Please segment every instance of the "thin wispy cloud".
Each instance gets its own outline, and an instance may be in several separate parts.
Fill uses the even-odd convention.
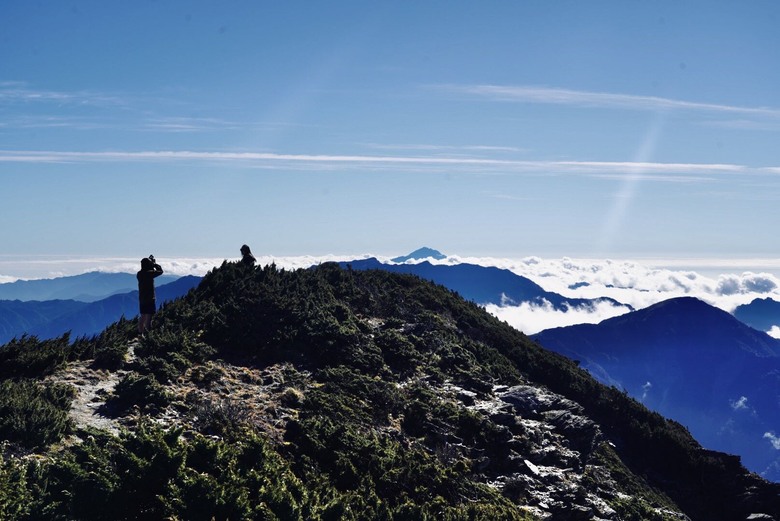
[[[519,147],[480,145],[467,145],[463,146],[445,145],[423,144],[391,144],[369,143],[365,147],[380,150],[409,150],[432,151],[441,151],[490,152],[524,153],[528,150]]]
[[[176,117],[170,117],[168,118],[159,118],[150,120],[141,126],[141,130],[149,130],[165,132],[182,133],[210,131],[234,130],[242,128],[242,124],[215,118],[198,118]]]
[[[0,82],[0,104],[23,103],[47,103],[89,105],[103,105],[122,106],[126,105],[126,100],[116,95],[86,91],[61,91],[31,88],[24,82]]]
[[[3,126],[16,129],[56,129],[79,130],[86,130],[107,129],[116,128],[116,126],[104,120],[77,117],[55,116],[47,115],[49,116],[24,116],[11,119],[5,121]]]
[[[579,161],[527,161],[474,157],[360,155],[298,154],[283,154],[268,152],[140,151],[131,152],[127,151],[76,152],[72,151],[18,151],[6,150],[0,152],[0,162],[45,163],[114,162],[228,162],[266,168],[285,168],[296,164],[311,167],[317,165],[367,168],[371,167],[403,169],[418,168],[462,168],[473,173],[501,171],[511,173],[559,174],[579,174],[597,177],[618,176],[622,174],[643,175],[647,180],[672,182],[691,181],[691,176],[744,173],[767,173],[765,169],[754,169],[743,165],[725,164],[629,162]]]
[[[739,399],[730,401],[730,406],[734,411],[743,410],[751,410],[751,408],[748,404],[748,398],[742,395]]]
[[[612,108],[639,110],[654,110],[701,111],[705,112],[749,115],[776,118],[780,118],[780,109],[771,107],[749,107],[681,100],[661,97],[614,93],[584,91],[540,86],[486,85],[443,85],[438,88],[454,92],[471,95],[494,101],[568,105],[581,107]]]
[[[518,196],[509,194],[493,192],[487,192],[484,194],[488,197],[500,200],[511,201],[522,201],[524,202],[529,200],[532,198],[525,196]]]

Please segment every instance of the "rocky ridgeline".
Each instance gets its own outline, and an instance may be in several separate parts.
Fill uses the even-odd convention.
[[[228,263],[206,276],[198,289],[161,309],[152,332],[138,340],[133,322],[119,321],[94,339],[38,341],[28,338],[0,349],[0,433],[7,440],[4,460],[0,459],[0,518],[24,521],[35,519],[281,519],[299,521],[443,520],[448,521],[608,520],[691,521],[767,519],[780,516],[780,489],[743,469],[735,457],[703,450],[683,427],[649,411],[617,389],[602,386],[570,360],[550,352],[452,292],[411,276],[341,269],[333,265],[289,272],[270,266],[253,271]]]

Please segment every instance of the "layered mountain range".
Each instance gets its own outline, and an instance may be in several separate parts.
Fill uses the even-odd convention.
[[[136,275],[121,273],[100,273],[95,272],[75,276],[0,284],[0,296],[16,298],[9,300],[0,300],[0,344],[25,334],[35,335],[43,339],[55,338],[68,331],[73,338],[84,335],[94,335],[122,317],[131,318],[138,314],[138,296]],[[163,275],[156,279],[156,297],[159,305],[181,296],[198,284],[201,278],[194,276],[179,277]]]
[[[375,258],[371,258],[339,263],[343,267],[358,270],[379,269],[395,273],[412,274],[442,285],[458,293],[465,298],[479,304],[516,305],[523,303],[538,305],[549,305],[554,309],[562,311],[585,308],[589,309],[600,303],[607,302],[616,306],[626,306],[610,298],[587,299],[581,298],[569,298],[556,293],[547,291],[531,280],[505,269],[463,263],[451,265],[433,264],[427,260],[409,264],[397,264],[383,263]]]
[[[0,300],[40,301],[55,300],[71,300],[83,302],[92,302],[103,299],[111,295],[125,293],[137,288],[136,275],[127,273],[89,272],[84,274],[44,279],[20,280],[13,282],[0,284]],[[163,285],[176,280],[178,276],[163,274],[156,279],[157,285]]]
[[[684,424],[706,447],[740,455],[749,469],[780,482],[780,427],[778,397],[777,341],[734,320],[733,316],[695,299],[675,299],[595,325],[582,325],[545,331],[533,337],[546,347],[573,359],[607,385],[613,385],[653,409]],[[133,318],[137,312],[137,294],[133,291],[121,292],[135,285],[135,276],[124,274],[86,274],[64,280],[38,281],[34,284],[0,284],[0,295],[34,296],[57,295],[72,297],[90,295],[93,302],[70,300],[27,301],[0,301],[0,343],[27,333],[43,339],[55,338],[70,330],[71,338],[96,334],[121,317]],[[546,290],[530,280],[505,270],[468,264],[433,264],[425,259],[441,260],[446,256],[427,247],[392,261],[405,264],[383,263],[373,258],[341,263],[348,270],[380,270],[414,275],[441,284],[474,303],[504,305],[519,304],[550,305],[559,310],[586,309],[606,300],[613,305],[620,304],[610,299],[572,299]],[[765,298],[737,308],[734,315],[764,331],[777,321],[777,303]],[[158,286],[158,302],[174,300],[196,286],[201,278],[185,277],[173,283]],[[104,292],[120,292],[105,298]]]
[[[747,471],[736,457],[702,448],[683,426],[648,409],[621,390],[601,383],[571,360],[546,349],[451,290],[415,276],[384,271],[347,269],[331,264],[291,271],[226,263],[206,275],[197,287],[162,308],[149,335],[136,339],[133,321],[119,320],[94,338],[11,341],[0,348],[0,438],[4,439],[0,471],[0,518],[13,520],[108,519],[475,520],[735,520],[780,518],[780,486]]]

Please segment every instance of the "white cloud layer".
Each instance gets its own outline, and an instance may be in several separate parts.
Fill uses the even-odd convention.
[[[641,309],[670,298],[689,296],[698,298],[730,313],[739,305],[748,303],[757,298],[773,298],[780,301],[780,280],[776,275],[763,271],[749,271],[748,269],[780,271],[780,261],[773,259],[712,260],[702,259],[659,259],[643,261],[588,259],[547,259],[533,256],[520,259],[473,258],[452,256],[436,263],[452,264],[464,262],[503,268],[530,279],[546,289],[572,298],[589,298],[610,297],[635,309]],[[606,303],[589,311],[573,310],[566,312],[557,311],[548,306],[488,307],[488,311],[528,334],[533,334],[543,329],[582,323],[593,323],[628,312],[626,308],[612,306]],[[700,272],[710,273],[720,271],[720,275],[704,275]],[[780,327],[774,332],[780,339]]]
[[[545,304],[540,306],[524,303],[519,306],[499,306],[491,304],[486,306],[486,310],[498,318],[505,321],[517,329],[529,335],[534,334],[549,328],[566,326],[583,323],[596,323],[606,319],[626,313],[631,310],[624,306],[617,306],[604,302],[598,304],[589,309],[570,309],[566,311],[555,310],[549,302],[545,302]]]
[[[532,280],[545,289],[572,298],[589,298],[610,297],[626,306],[615,306],[605,301],[588,309],[555,310],[551,305],[532,306],[526,303],[519,306],[486,306],[489,312],[527,334],[533,334],[545,329],[583,323],[595,323],[628,312],[629,308],[640,309],[670,298],[685,296],[697,297],[728,312],[757,298],[769,297],[780,301],[780,279],[769,270],[780,274],[780,259],[714,260],[649,260],[641,261],[567,258],[549,259],[534,256],[517,259],[451,256],[433,263],[450,265],[463,262],[503,268]],[[139,268],[139,258],[83,258],[47,257],[27,258],[0,256],[0,283],[21,279],[46,278],[97,271],[134,273]],[[165,272],[177,275],[203,275],[223,262],[223,258],[159,258]],[[284,269],[306,268],[322,262],[354,260],[374,255],[334,255],[288,257],[258,256],[258,263],[262,265],[273,263]],[[772,328],[771,335],[780,338],[780,325]],[[376,256],[383,261],[388,261],[389,257]]]

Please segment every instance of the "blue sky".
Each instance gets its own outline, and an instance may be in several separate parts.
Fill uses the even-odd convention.
[[[118,1],[3,1],[0,9],[0,254],[20,259],[45,255],[78,256],[236,257],[243,242],[260,255],[398,254],[426,245],[461,256],[630,258],[771,259],[778,257],[777,229],[780,222],[780,4],[773,1],[422,2]]]

